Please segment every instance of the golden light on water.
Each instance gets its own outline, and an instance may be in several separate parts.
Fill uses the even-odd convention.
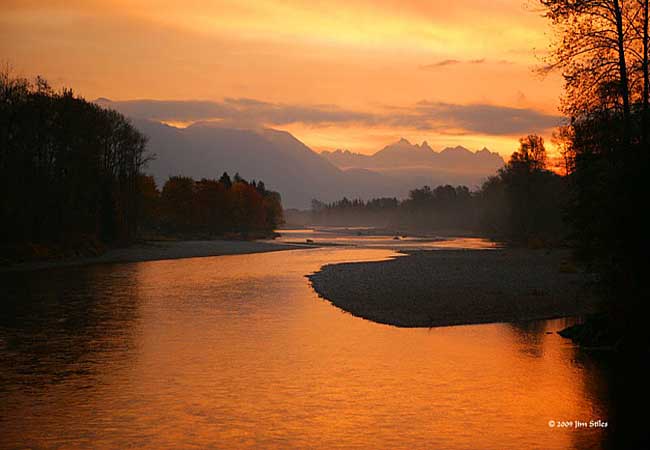
[[[66,448],[143,446],[166,449],[169,445],[207,447],[216,443],[224,447],[396,448],[401,447],[475,448],[480,435],[480,448],[586,448],[602,440],[603,429],[549,429],[548,420],[606,419],[607,403],[598,387],[602,373],[581,363],[576,349],[557,335],[545,332],[562,328],[564,322],[523,325],[499,324],[421,329],[394,328],[353,317],[319,298],[303,276],[325,263],[378,260],[394,255],[389,249],[322,249],[100,266],[47,274],[32,280],[33,294],[52,302],[59,282],[68,286],[70,308],[45,310],[38,323],[52,323],[42,331],[46,341],[26,340],[16,348],[18,364],[1,372],[5,397],[0,414],[10,409],[14,419],[4,425],[0,443],[11,448],[19,441],[37,448],[65,443]],[[45,344],[55,357],[35,360],[18,358],[23,350],[28,356]],[[13,369],[20,373],[20,389],[13,389]],[[77,313],[84,313],[85,321],[74,319]],[[76,284],[68,281],[79,270]]]

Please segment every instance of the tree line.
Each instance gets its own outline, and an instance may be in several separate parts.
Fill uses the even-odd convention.
[[[546,151],[543,139],[535,134],[520,139],[520,148],[514,153],[507,164],[475,191],[463,186],[442,185],[434,188],[427,186],[411,190],[407,198],[401,201],[396,198],[380,198],[367,201],[343,199],[330,203],[324,203],[317,200],[312,201],[311,219],[314,223],[335,226],[376,226],[417,231],[472,232],[485,234],[497,238],[521,242],[528,242],[533,240],[560,243],[569,237],[568,229],[563,219],[566,197],[567,182],[563,177],[548,169]]]
[[[226,173],[218,180],[194,180],[183,177],[171,177],[159,192],[152,177],[144,175],[143,170],[151,156],[147,151],[147,139],[121,113],[103,108],[76,95],[69,89],[56,91],[41,77],[34,80],[12,77],[7,70],[0,72],[0,246],[9,259],[36,256],[29,253],[33,248],[88,249],[101,250],[105,244],[127,244],[144,233],[185,234],[197,233],[213,236],[228,232],[249,234],[254,231],[270,231],[283,220],[280,195],[266,189],[263,182],[249,182],[236,175],[232,181]]]
[[[235,173],[233,180],[225,171],[220,179],[203,179],[196,181],[190,177],[174,176],[169,178],[159,191],[152,176],[141,176],[140,183],[143,227],[150,232],[156,232],[160,234],[211,237],[223,235],[227,233],[240,233],[246,236],[268,233],[282,223],[283,213],[280,196],[277,192],[268,190],[262,181],[247,181]]]
[[[568,122],[560,130],[557,137],[565,162],[569,187],[567,215],[576,245],[578,256],[600,274],[603,287],[611,301],[610,326],[619,330],[614,335],[630,334],[620,330],[633,330],[648,344],[648,333],[643,331],[650,293],[647,281],[650,219],[643,205],[647,204],[650,142],[650,99],[648,15],[648,0],[609,0],[587,1],[565,0],[539,0],[546,15],[556,30],[556,38],[543,71],[560,70],[564,78],[566,91],[561,105]]]
[[[351,200],[345,197],[340,200],[329,203],[312,200],[311,219],[312,223],[331,226],[371,226],[388,228],[416,230],[442,230],[446,229],[463,230],[472,229],[472,224],[467,219],[473,215],[473,209],[476,199],[475,195],[465,186],[442,185],[435,188],[425,186],[411,190],[408,197],[402,201],[395,198],[377,198],[366,201],[359,199]]]
[[[107,110],[74,95],[71,90],[54,91],[44,79],[38,78],[33,82],[26,79],[12,78],[6,70],[0,77],[0,235],[3,242],[72,243],[84,236],[94,236],[107,242],[132,239],[137,229],[137,191],[138,177],[146,161],[146,138],[133,127],[124,116],[114,111]]]

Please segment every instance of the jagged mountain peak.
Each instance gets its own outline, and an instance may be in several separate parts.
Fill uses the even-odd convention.
[[[421,145],[415,144],[411,144],[411,142],[404,138],[401,138],[400,140],[392,144],[388,145],[374,154],[374,156],[378,156],[388,154],[406,154],[423,153],[427,154],[433,152],[433,151],[425,140]]]
[[[440,153],[475,153],[463,146],[459,145],[458,146],[452,147],[447,147],[443,149]]]
[[[448,170],[457,173],[482,173],[489,174],[502,166],[504,162],[500,155],[491,151],[485,147],[479,151],[473,151],[461,145],[445,148],[439,152],[434,151],[425,140],[420,144],[411,144],[405,137],[400,140],[388,145],[370,156],[351,152],[323,152],[322,155],[336,166],[342,169],[357,168],[376,169],[384,173],[409,170],[433,171]]]

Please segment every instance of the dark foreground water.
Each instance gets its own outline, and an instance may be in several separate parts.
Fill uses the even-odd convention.
[[[269,253],[0,274],[0,448],[347,448],[544,449],[627,448],[648,429],[642,414],[627,407],[632,392],[646,408],[639,386],[646,374],[625,367],[608,355],[582,352],[552,332],[564,327],[565,320],[424,329],[401,329],[373,323],[348,315],[316,296],[304,276],[328,262],[387,258],[391,250],[326,248]],[[576,429],[576,421],[587,425]]]

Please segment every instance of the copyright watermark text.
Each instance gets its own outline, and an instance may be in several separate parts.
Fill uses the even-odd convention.
[[[599,420],[549,420],[548,423],[549,428],[567,428],[572,429],[595,428],[607,428],[609,422],[598,419]]]

